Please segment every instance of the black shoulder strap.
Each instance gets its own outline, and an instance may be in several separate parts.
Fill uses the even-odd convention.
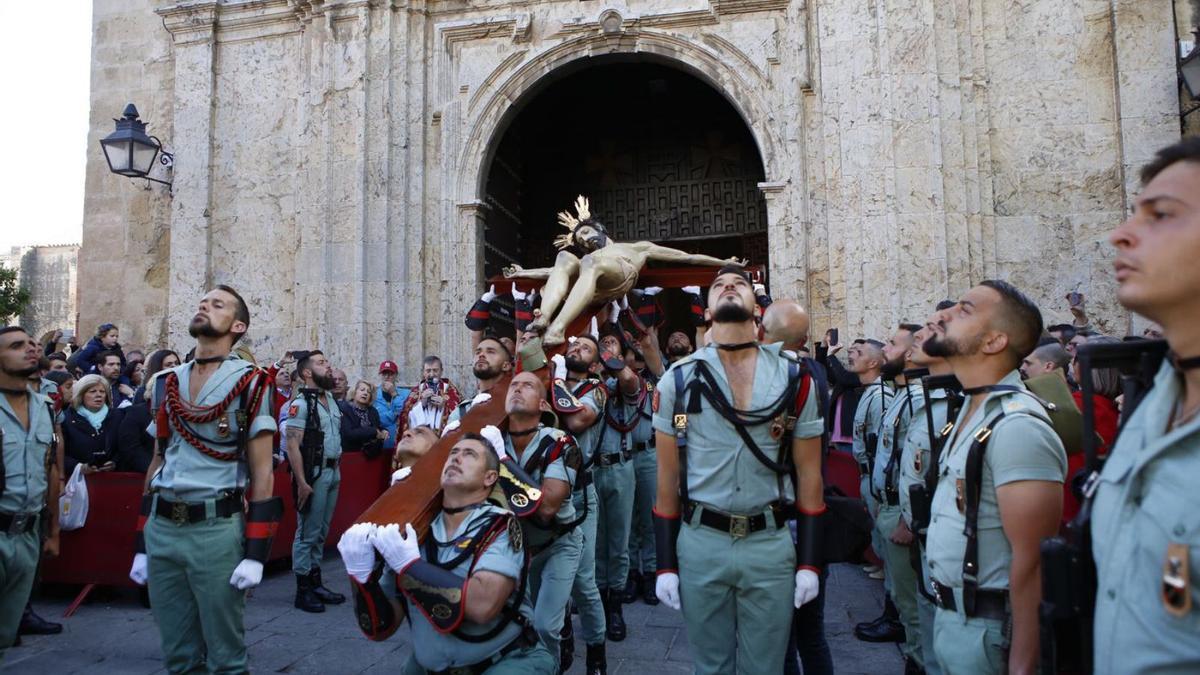
[[[673,409],[673,426],[678,451],[679,473],[679,491],[681,511],[687,509],[689,504],[688,489],[687,448],[688,414],[685,408],[684,397],[687,392],[681,367],[675,367],[671,369],[674,375],[675,391]]]

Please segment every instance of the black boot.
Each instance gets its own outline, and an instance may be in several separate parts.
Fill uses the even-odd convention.
[[[607,671],[605,643],[591,644],[586,645],[587,652],[586,657],[586,669],[585,671],[587,675],[607,675]]]
[[[881,616],[871,621],[863,622],[856,624],[855,629],[856,636],[861,631],[874,629],[886,622],[898,620],[898,611],[893,602],[890,596],[885,596],[885,605]]]
[[[567,612],[565,616],[564,624],[560,632],[560,648],[559,673],[564,673],[570,668],[573,663],[574,651],[575,647],[574,643],[573,626],[571,618],[571,613]]]
[[[62,624],[48,621],[35,613],[30,603],[26,604],[19,626],[18,635],[45,635],[58,634],[62,632],[63,628]]]
[[[607,627],[606,634],[609,641],[618,642],[625,640],[627,631],[622,612],[621,591],[612,589],[601,590],[606,616]]]
[[[861,631],[856,629],[855,634],[856,638],[862,641],[873,642],[904,642],[906,638],[905,630],[899,619],[887,619],[877,625],[865,628]]]
[[[627,580],[621,598],[622,604],[630,604],[636,601],[642,581],[642,576],[639,571],[632,570],[628,573]]]
[[[325,611],[325,607],[318,596],[314,592],[310,576],[309,574],[296,574],[297,589],[294,604],[295,607],[303,611],[313,613],[320,613]]]
[[[905,675],[925,675],[925,671],[913,658],[905,658]]]
[[[642,575],[641,597],[644,603],[650,606],[656,606],[660,602],[656,594],[656,575],[652,573]]]
[[[330,604],[335,605],[344,603],[346,599],[344,595],[334,592],[323,586],[320,568],[315,568],[309,573],[309,577],[314,593],[323,604]]]

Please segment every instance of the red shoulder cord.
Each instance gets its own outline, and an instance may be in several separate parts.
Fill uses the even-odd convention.
[[[256,367],[246,372],[237,382],[223,400],[211,406],[197,406],[187,401],[180,395],[178,379],[175,373],[168,374],[165,386],[165,398],[157,413],[156,423],[160,436],[167,427],[167,423],[191,445],[203,454],[221,461],[233,461],[238,459],[240,449],[232,452],[222,452],[208,447],[203,441],[190,431],[184,423],[201,424],[212,422],[224,415],[230,404],[258,379],[258,383],[252,390],[247,410],[257,410],[272,378],[270,373],[263,374]]]
[[[625,424],[620,423],[612,416],[611,411],[605,410],[606,422],[617,431],[623,434],[628,433],[634,430],[640,422],[640,412],[641,408],[644,403],[647,392],[644,382],[639,375],[639,392],[634,406],[636,409],[629,422]],[[615,396],[618,399],[616,405],[623,405],[621,399],[624,395],[620,392],[618,384],[618,390]]]

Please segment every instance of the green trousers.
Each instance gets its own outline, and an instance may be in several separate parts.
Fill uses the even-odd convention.
[[[920,641],[921,657],[920,662],[927,675],[942,675],[942,671],[935,656],[934,645],[934,624],[937,608],[935,604],[918,591],[917,598],[918,615],[920,626]],[[928,561],[923,547],[918,542],[913,544],[920,548],[920,563],[922,570],[921,574],[918,578],[918,585],[924,580],[928,590],[930,585]]]
[[[902,514],[900,506],[883,504],[879,508],[875,521],[875,533],[882,542],[881,554],[884,559],[885,577],[890,583],[890,594],[896,606],[906,633],[906,638],[902,650],[905,656],[915,659],[920,663],[920,625],[917,607],[917,580],[916,573],[911,564],[909,547],[894,544],[889,537],[900,521]]]
[[[39,536],[39,528],[35,526],[33,530],[25,534],[15,535],[0,533],[0,660],[3,660],[4,651],[15,643],[21,618],[33,584],[37,568],[40,543]]]
[[[551,654],[557,667],[559,656],[560,635],[577,571],[582,550],[582,534],[578,528],[560,537],[530,560],[528,596],[534,608],[533,625],[541,643]]]
[[[657,461],[655,451],[653,447],[635,454],[633,460],[636,483],[629,546],[630,565],[635,570],[645,574],[653,575],[656,571],[655,543],[653,527],[652,511],[656,498],[657,476]]]
[[[683,524],[677,543],[682,611],[696,675],[758,675],[782,672],[787,644],[786,634],[792,619],[795,582],[795,549],[788,528],[761,530],[740,538],[699,525],[699,509],[691,522]]]
[[[949,675],[998,675],[1007,671],[1008,640],[1004,636],[1003,623],[998,620],[975,617],[969,618],[962,614],[937,608],[934,623],[934,647],[937,662],[943,672]],[[956,601],[961,603],[961,596],[956,593]]]
[[[153,613],[160,632],[165,668],[172,673],[242,673],[247,671],[247,656],[244,635],[245,592],[230,585],[230,577],[244,555],[242,515],[211,519],[197,523],[178,525],[167,519],[152,515],[145,526],[144,535],[148,559],[148,587]]]
[[[860,479],[860,493],[869,514],[876,519],[879,509],[879,505],[870,489],[870,476],[862,476]],[[880,559],[884,559],[886,555],[884,539],[879,536],[878,527],[873,527],[871,533],[871,538],[872,548],[876,554]],[[890,595],[891,593],[891,583],[885,571],[884,586],[885,592]]]
[[[292,570],[297,574],[307,574],[320,565],[326,540],[336,504],[340,485],[340,469],[324,468],[313,484],[313,492],[309,499],[311,503],[307,513],[298,513],[296,533],[293,544]]]
[[[538,643],[530,647],[521,648],[507,654],[498,662],[483,671],[485,675],[557,675],[557,668],[555,658],[550,655],[542,644]],[[415,655],[411,655],[402,667],[401,675],[423,675],[428,672],[418,664]]]
[[[607,467],[596,466],[593,470],[599,503],[599,515],[596,538],[596,570],[597,584],[601,591],[608,589],[624,589],[629,569],[629,556],[628,545],[634,505],[635,473],[632,461],[624,461]]]
[[[596,582],[596,543],[598,515],[597,510],[597,497],[594,485],[588,485],[585,490],[588,503],[588,512],[586,518],[577,528],[582,534],[581,552],[578,567],[572,587],[571,596],[579,610],[583,638],[586,644],[595,645],[606,641],[606,620],[605,613]],[[584,507],[584,500],[581,496],[573,499],[577,515]]]

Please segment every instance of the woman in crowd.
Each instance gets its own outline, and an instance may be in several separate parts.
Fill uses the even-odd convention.
[[[142,361],[131,361],[122,369],[122,379],[128,381],[130,386],[136,390],[144,383],[145,365]]]
[[[383,441],[387,438],[387,431],[383,428],[378,412],[372,404],[374,400],[374,385],[361,379],[356,384],[350,399],[338,403],[342,411],[341,430],[343,452],[361,451],[368,458],[373,458],[381,454]]]
[[[116,446],[116,470],[121,471],[129,471],[145,473],[153,457],[154,439],[146,430],[151,421],[150,400],[153,390],[153,379],[160,373],[178,366],[180,362],[177,353],[171,350],[161,349],[151,354],[145,365],[145,370],[131,404],[124,412],[118,428]]]
[[[71,405],[66,409],[62,425],[64,448],[65,476],[71,475],[76,465],[82,464],[84,473],[113,470],[116,464],[113,458],[118,418],[111,408],[111,394],[109,386],[102,376],[92,373],[80,379],[72,389]]]

